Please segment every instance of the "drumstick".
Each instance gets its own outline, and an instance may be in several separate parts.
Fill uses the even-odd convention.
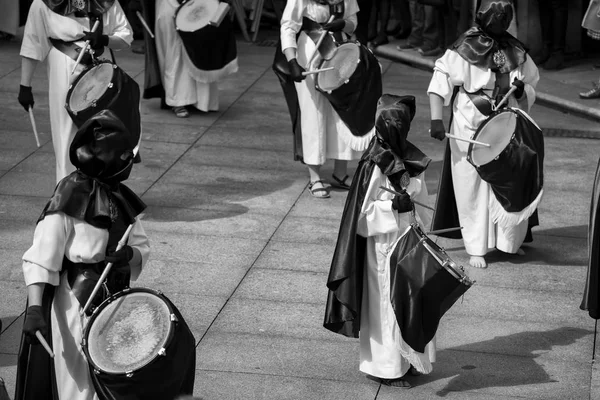
[[[33,108],[31,105],[29,108],[29,114],[30,120],[33,130],[37,146],[38,147],[40,147],[40,143],[37,130],[36,124],[33,112]]]
[[[84,315],[87,310],[91,304],[94,298],[101,286],[104,282],[114,263],[109,262],[106,266],[85,305],[80,312],[80,315]],[[120,241],[119,241],[115,251],[122,249],[126,242],[133,226],[131,223],[127,229]]]
[[[328,33],[328,31],[324,29],[319,38],[311,55],[308,59],[306,66],[309,68],[311,62],[318,51],[318,49]],[[328,23],[332,22],[335,18],[336,17],[332,14],[327,22]]]
[[[83,56],[88,49],[89,47],[89,40],[86,40],[84,46],[80,52],[78,57],[76,61],[76,63],[71,72],[71,75],[74,74],[75,70],[81,61],[83,57]],[[95,32],[99,25],[100,21],[96,20],[91,30],[92,33]]]
[[[328,71],[335,69],[335,67],[328,67],[324,68],[307,71],[302,72],[302,75],[305,76],[312,74],[316,74],[316,73]]]
[[[518,89],[517,86],[512,85],[510,89],[497,105],[494,106],[493,109],[495,111],[499,109],[508,99],[511,94],[515,92]]]
[[[54,358],[55,356],[52,350],[47,342],[39,330],[38,329],[35,333],[36,336],[40,342],[51,358]]]
[[[470,139],[459,137],[458,136],[447,133],[446,132],[446,137],[456,140],[462,141],[478,145],[490,148],[490,144]]]
[[[381,186],[379,188],[384,190],[395,195],[402,195],[402,193],[400,193],[394,190],[386,188],[387,187]],[[433,210],[435,209],[431,207],[417,201],[411,199],[411,200],[413,203],[428,209]]]
[[[462,230],[464,228],[461,226],[459,227],[449,228],[431,231],[427,232],[427,235],[437,235],[443,233],[450,232],[458,230]]]
[[[141,23],[148,33],[153,40],[155,37],[151,30],[147,24],[145,20],[139,11],[136,11],[136,14]]]

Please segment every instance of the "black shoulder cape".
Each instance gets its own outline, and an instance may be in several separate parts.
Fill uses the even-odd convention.
[[[51,11],[64,16],[74,13],[79,10],[71,5],[71,0],[42,0],[45,5],[49,7]],[[115,1],[116,0],[86,0],[89,5],[89,10],[82,10],[88,13],[94,15],[100,15],[102,14],[111,8]]]

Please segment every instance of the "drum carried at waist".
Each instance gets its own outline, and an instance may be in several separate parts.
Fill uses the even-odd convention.
[[[544,141],[542,131],[526,112],[516,108],[505,108],[493,112],[478,128],[473,139],[481,142],[488,143],[491,147],[485,147],[474,144],[469,145],[467,159],[476,169],[482,180],[489,183],[497,201],[492,203],[490,207],[493,221],[500,224],[517,224],[527,219],[535,212],[543,194],[543,173]]]
[[[193,390],[195,371],[195,338],[178,310],[166,296],[159,292],[144,288],[128,288],[109,297],[93,313],[85,329],[82,346],[90,367],[93,381],[100,398],[115,398],[148,399],[157,398],[172,399],[181,394],[191,394]]]
[[[227,16],[230,7],[227,3],[216,0],[184,0],[175,12],[175,27],[182,40],[187,57],[183,57],[194,78],[203,82],[214,82],[227,75],[237,72],[237,53],[236,42],[231,20]]]
[[[81,127],[87,120],[97,113],[106,109],[113,111],[133,134],[139,136],[141,131],[140,104],[140,89],[138,84],[117,65],[109,61],[101,61],[90,66],[81,73],[70,86],[67,94],[65,106],[69,115],[77,127]]]
[[[456,264],[443,249],[425,235],[419,227],[413,223],[405,234],[398,239],[388,257],[390,268],[390,288],[391,300],[403,340],[415,351],[423,353],[426,345],[430,342],[435,335],[441,318],[452,306],[474,283],[464,272],[463,267]]]

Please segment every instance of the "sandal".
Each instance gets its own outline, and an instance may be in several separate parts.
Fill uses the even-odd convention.
[[[309,182],[308,188],[311,195],[316,198],[328,198],[330,197],[329,188],[325,187],[324,183],[322,180],[318,180],[313,182]],[[313,187],[317,184],[321,184],[322,188],[315,188]]]
[[[189,117],[189,111],[183,106],[178,106],[172,108],[173,111],[178,118],[185,118]]]
[[[345,182],[349,179],[349,175],[345,175],[342,179],[340,179],[333,174],[332,173],[332,177],[334,181],[332,184],[332,186],[336,187],[341,189],[348,190],[350,189],[350,185],[349,185]]]
[[[400,378],[389,379],[376,377],[371,375],[367,375],[366,378],[378,383],[387,386],[408,389],[412,387],[412,385],[404,379]]]

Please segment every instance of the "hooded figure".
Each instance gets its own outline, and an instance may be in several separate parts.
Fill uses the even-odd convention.
[[[387,254],[391,251],[394,244],[407,230],[412,222],[413,199],[423,204],[427,199],[424,172],[431,160],[407,139],[411,121],[415,114],[415,98],[411,96],[397,96],[384,94],[378,102],[376,118],[376,134],[359,163],[346,201],[327,284],[329,290],[324,321],[324,327],[336,333],[351,337],[360,337],[360,370],[386,384],[405,387],[409,384],[400,379],[409,369],[411,364],[422,373],[430,372],[433,359],[433,346],[428,345],[424,353],[417,354],[402,340],[391,299],[396,298],[390,290],[390,270]],[[417,205],[415,212],[416,221],[426,225],[430,222],[426,210]],[[398,192],[395,196],[381,187]]]
[[[436,61],[432,78],[428,89],[431,113],[431,136],[439,140],[445,139],[447,131],[442,119],[443,106],[452,106],[452,115],[449,125],[449,133],[460,138],[472,139],[481,125],[493,112],[492,107],[514,87],[515,91],[508,98],[504,106],[528,112],[535,100],[535,87],[539,79],[538,69],[521,43],[506,31],[513,17],[511,2],[506,0],[483,0],[476,14],[476,25],[463,34],[445,54]],[[471,257],[470,262],[471,266],[482,268],[488,267],[484,257],[487,252],[496,248],[506,253],[522,253],[520,247],[525,240],[532,241],[530,227],[538,224],[535,210],[541,195],[523,210],[523,216],[509,216],[514,210],[502,211],[503,207],[495,197],[489,184],[481,179],[475,167],[467,160],[469,144],[463,141],[449,140],[444,158],[432,228],[434,230],[463,226],[462,230],[448,233],[443,236],[463,239],[466,251]],[[540,163],[543,158],[543,148],[537,148]],[[515,133],[506,131],[506,136]]]
[[[113,266],[104,285],[108,292],[115,293],[129,286],[130,279],[137,279],[149,255],[148,239],[137,217],[145,208],[145,204],[121,182],[127,179],[135,159],[134,152],[139,141],[139,135],[132,135],[111,111],[105,110],[95,115],[78,130],[70,147],[70,159],[77,170],[60,181],[37,222],[32,245],[23,256],[23,271],[28,291],[28,304],[18,361],[16,399],[97,399],[97,388],[81,348],[82,338],[87,316],[79,316],[80,310],[87,301],[107,262],[112,262]],[[37,331],[41,332],[54,351],[56,358],[50,359],[34,335]],[[134,224],[126,244],[116,252],[117,244],[130,224]],[[108,294],[101,290],[92,303],[96,307]]]

